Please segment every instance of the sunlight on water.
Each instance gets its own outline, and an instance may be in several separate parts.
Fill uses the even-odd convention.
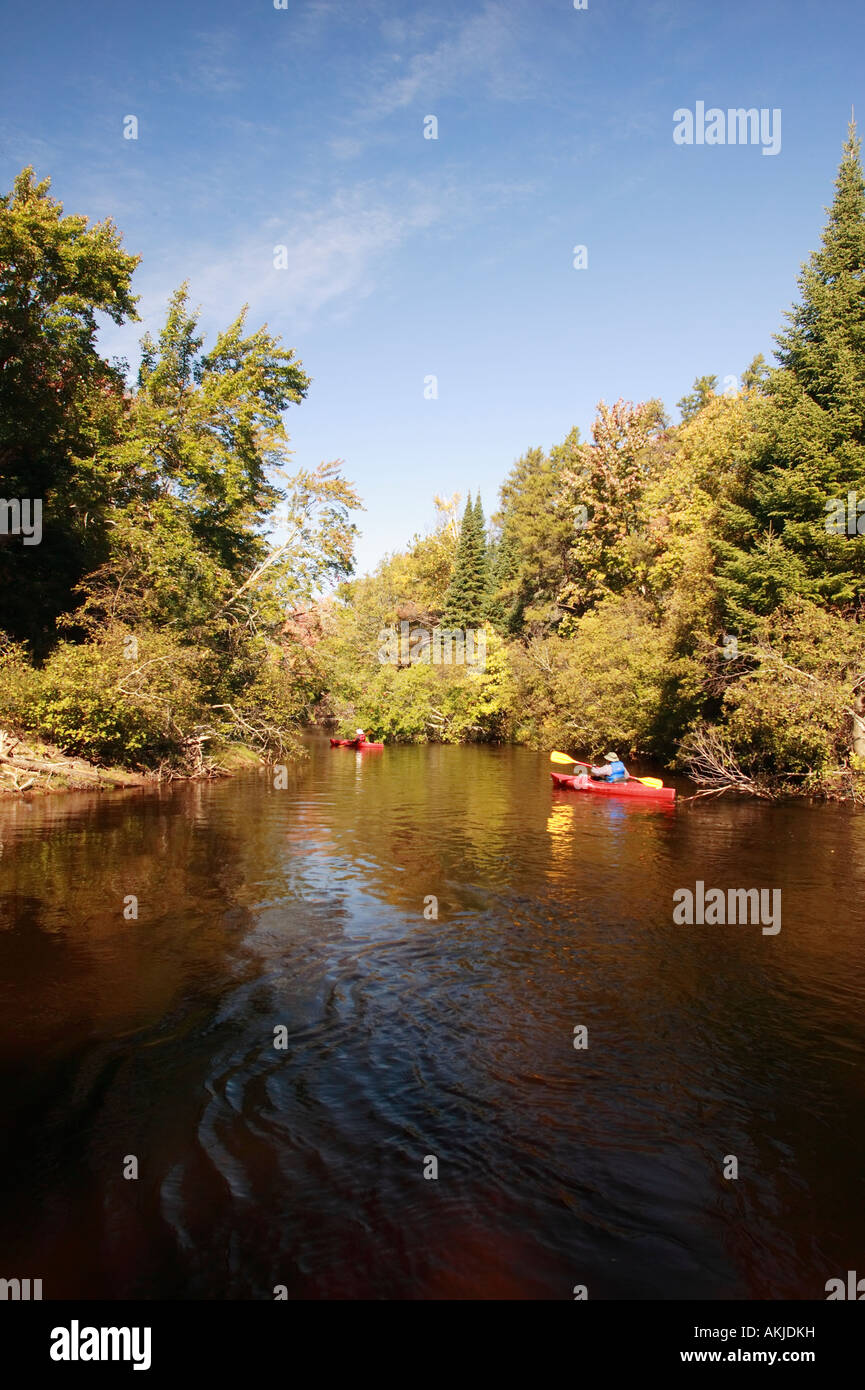
[[[311,739],[311,760],[278,792],[267,775],[96,798],[70,796],[0,806],[0,1044],[5,1110],[1,1219],[3,1266],[40,1272],[48,1297],[269,1297],[279,1283],[294,1297],[567,1298],[578,1281],[600,1298],[822,1297],[825,1280],[859,1259],[865,1234],[863,1096],[865,974],[861,944],[865,819],[842,808],[682,801],[673,809],[552,790],[545,758],[523,750],[474,748],[392,749],[368,759]],[[782,889],[783,929],[769,937],[757,925],[677,926],[672,921],[673,893],[696,884]],[[724,1156],[735,1155],[747,1182],[724,1180]],[[126,895],[138,897],[138,920],[123,919]],[[138,1158],[138,1180],[123,1178],[127,1156]]]

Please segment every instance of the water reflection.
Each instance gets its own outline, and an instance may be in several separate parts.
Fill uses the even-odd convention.
[[[825,1280],[855,1265],[863,1231],[863,973],[858,899],[865,875],[865,821],[841,809],[682,801],[675,809],[553,791],[542,756],[513,749],[389,749],[376,758],[314,744],[310,762],[279,791],[264,772],[228,783],[0,806],[0,1073],[6,1105],[0,1250],[3,1266],[43,1276],[47,1296],[269,1297],[278,1282],[300,1297],[569,1297],[574,1282],[588,1283],[591,1297],[822,1297]],[[784,926],[776,938],[753,927],[683,928],[672,925],[672,893],[699,880],[722,887],[780,886]],[[738,1155],[741,1180],[722,1179],[724,1155]],[[438,1156],[439,1181],[423,1180],[423,1156]],[[139,1156],[139,1182],[122,1179],[127,1154]],[[588,1028],[589,1048],[573,1049],[576,1024]],[[138,898],[138,919],[122,916],[128,895]],[[423,915],[430,894],[438,900],[438,917]]]

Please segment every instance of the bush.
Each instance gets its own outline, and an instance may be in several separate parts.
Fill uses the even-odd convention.
[[[300,756],[303,750],[297,732],[298,725],[307,717],[323,683],[314,654],[300,647],[292,647],[287,653],[277,646],[268,646],[262,654],[257,671],[230,702],[216,708],[225,717],[230,735],[268,755],[279,758]]]
[[[577,623],[571,636],[536,639],[514,655],[520,717],[517,736],[547,746],[566,746],[569,750],[602,752],[614,746],[621,754],[643,752],[663,756],[671,752],[676,739],[700,706],[703,671],[695,659],[676,655],[673,633],[658,624],[649,605],[631,597],[606,599]]]
[[[423,742],[462,743],[502,739],[508,737],[514,696],[507,651],[500,639],[488,629],[484,670],[458,665],[437,665],[422,661],[403,667],[389,664],[377,665],[336,710],[344,726],[352,731],[358,724],[391,742]]]
[[[744,651],[752,667],[726,691],[723,708],[727,735],[740,762],[748,771],[818,779],[848,760],[851,740],[853,684],[865,665],[865,636],[859,626],[802,601],[778,610],[758,627],[753,644]]]
[[[0,633],[0,726],[22,735],[30,725],[33,706],[39,683],[39,675],[30,662],[26,648],[23,644],[13,642]]]
[[[96,641],[80,645],[61,641],[37,676],[34,696],[28,714],[27,727],[60,746],[65,751],[97,762],[139,767],[167,760],[182,766],[187,754],[187,740],[205,713],[196,676],[197,651],[181,645],[173,635],[150,630],[133,633],[114,624]]]

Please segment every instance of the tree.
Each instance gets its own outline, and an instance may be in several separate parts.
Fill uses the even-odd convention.
[[[664,417],[661,402],[654,400],[636,405],[620,400],[609,407],[601,400],[593,427],[593,443],[576,452],[575,466],[562,470],[562,482],[573,519],[568,578],[557,601],[580,614],[608,594],[619,593],[638,578],[649,561],[643,553],[643,496],[654,469],[654,450],[663,428]]]
[[[479,495],[475,507],[469,493],[464,514],[455,558],[453,574],[444,602],[443,622],[453,627],[473,627],[483,621],[488,594],[486,542],[482,509]]]
[[[341,576],[349,565],[354,529],[347,526],[347,511],[358,502],[340,482],[335,464],[287,477],[288,441],[281,413],[305,397],[309,380],[291,349],[284,348],[263,328],[245,333],[245,308],[206,354],[185,284],[171,298],[159,341],[144,337],[137,389],[130,402],[126,437],[115,451],[121,473],[136,483],[113,513],[112,556],[84,582],[85,612],[100,621],[106,611],[127,621],[169,622],[189,630],[231,613],[254,625],[249,606],[250,591],[272,596],[268,622],[277,623],[286,609],[330,576]],[[324,529],[316,532],[310,521],[317,499],[323,506]],[[282,525],[290,540],[270,545],[267,530]]]
[[[491,543],[488,552],[489,574],[489,595],[487,605],[487,616],[498,632],[511,633],[519,630],[523,612],[513,597],[515,591],[520,559],[512,528],[500,533]]]
[[[15,637],[28,640],[42,655],[51,643],[55,619],[71,606],[73,586],[108,551],[107,517],[115,498],[123,495],[129,481],[113,449],[125,429],[123,365],[106,363],[96,349],[98,311],[120,324],[137,316],[130,281],[139,258],[123,251],[119,234],[110,220],[90,226],[84,215],[63,216],[63,206],[49,195],[50,180],[38,182],[29,166],[16,178],[12,192],[0,197],[0,496],[40,500],[42,507],[42,543],[26,547],[15,537],[0,537],[0,587],[3,593],[3,627]]]
[[[865,187],[860,158],[861,145],[851,119],[820,249],[813,253],[799,276],[801,299],[786,315],[790,326],[776,336],[778,360],[794,377],[812,400],[833,413],[839,432],[861,443],[865,437]]]
[[[708,403],[712,396],[716,394],[718,382],[716,375],[705,375],[696,378],[693,384],[692,393],[684,396],[677,402],[677,408],[681,411],[682,423],[686,423],[695,417]]]
[[[724,506],[719,509],[715,547],[718,558],[718,579],[728,621],[736,632],[748,633],[776,607],[802,599],[850,612],[860,603],[865,585],[865,538],[858,530],[859,515],[847,515],[848,495],[865,499],[865,194],[857,140],[851,124],[836,182],[836,192],[820,247],[803,268],[799,281],[802,299],[787,316],[790,326],[777,336],[779,365],[751,404],[751,430]],[[835,513],[844,510],[844,525],[835,526]]]
[[[475,498],[474,521],[476,552],[476,572],[478,589],[481,595],[478,611],[478,622],[485,618],[490,599],[490,558],[486,524],[480,493]]]
[[[529,450],[517,461],[500,490],[500,508],[495,518],[499,533],[491,560],[491,594],[489,610],[494,620],[509,632],[520,632],[527,623],[555,624],[561,615],[555,604],[569,576],[570,549],[576,520],[563,481],[565,471],[577,465],[580,448],[579,429],[573,428],[563,442],[546,453],[537,447]]]
[[[745,391],[762,389],[770,374],[770,369],[762,353],[757,353],[742,374],[742,384]]]
[[[137,389],[129,403],[126,437],[115,449],[121,474],[133,482],[112,515],[110,555],[77,586],[82,600],[70,623],[98,649],[105,633],[120,624],[142,644],[153,632],[169,630],[183,648],[196,648],[201,720],[232,721],[232,736],[247,740],[251,733],[281,749],[287,710],[301,705],[290,688],[316,684],[303,663],[286,666],[284,627],[287,613],[312,598],[322,586],[351,574],[356,530],[349,513],[361,504],[335,462],[287,473],[288,440],[282,416],[288,405],[304,398],[309,381],[295,357],[263,328],[247,334],[244,310],[207,353],[184,285],[171,297],[165,324],[156,341],[145,336]]]

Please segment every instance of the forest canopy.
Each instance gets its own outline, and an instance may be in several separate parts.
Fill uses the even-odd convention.
[[[801,269],[799,296],[777,336],[776,366],[754,356],[733,388],[719,394],[716,376],[701,373],[679,403],[680,421],[672,425],[660,400],[600,402],[588,442],[575,429],[551,449],[530,448],[512,465],[489,527],[482,528],[480,500],[469,497],[459,526],[454,498],[432,532],[382,563],[375,575],[344,584],[326,612],[327,634],[318,654],[328,667],[329,706],[336,718],[370,725],[392,739],[508,739],[595,755],[613,744],[622,754],[651,756],[694,772],[705,785],[860,795],[865,761],[865,629],[862,624],[865,529],[865,198],[858,138],[851,124],[820,248]],[[484,670],[412,660],[412,644],[398,668],[376,664],[374,633],[395,624],[484,626],[487,656]]]
[[[138,259],[126,253],[111,221],[91,226],[85,217],[68,215],[28,168],[0,201],[0,492],[4,499],[39,499],[41,542],[30,546],[7,525],[0,536],[0,725],[50,740],[66,752],[101,761],[184,772],[205,768],[210,750],[235,740],[273,755],[296,746],[295,732],[319,691],[307,650],[285,640],[286,615],[352,571],[357,496],[336,462],[293,471],[283,413],[304,401],[310,382],[299,359],[263,327],[250,331],[244,308],[207,349],[185,284],[173,293],[159,337],[144,336],[137,380],[129,385],[123,363],[105,361],[96,347],[100,311],[119,324],[137,319],[131,278]]]
[[[479,494],[436,499],[437,522],[365,576],[353,578],[354,513],[362,504],[337,463],[293,469],[284,416],[306,398],[311,383],[299,359],[264,327],[250,329],[245,309],[207,346],[185,284],[172,295],[160,334],[144,337],[137,378],[98,352],[98,315],[135,322],[134,257],[113,225],[67,215],[29,168],[0,203],[0,725],[94,760],[184,772],[206,769],[216,749],[238,741],[272,758],[297,748],[296,731],[314,719],[351,733],[358,724],[388,741],[514,741],[596,755],[609,746],[691,771],[705,786],[861,796],[865,770],[865,198],[859,140],[851,123],[819,249],[803,265],[796,299],[777,335],[774,366],[757,354],[723,394],[714,375],[698,374],[673,424],[661,400],[599,402],[588,440],[575,428],[552,448],[529,447],[510,467],[489,522]],[[38,498],[42,539],[28,545],[12,508]]]

